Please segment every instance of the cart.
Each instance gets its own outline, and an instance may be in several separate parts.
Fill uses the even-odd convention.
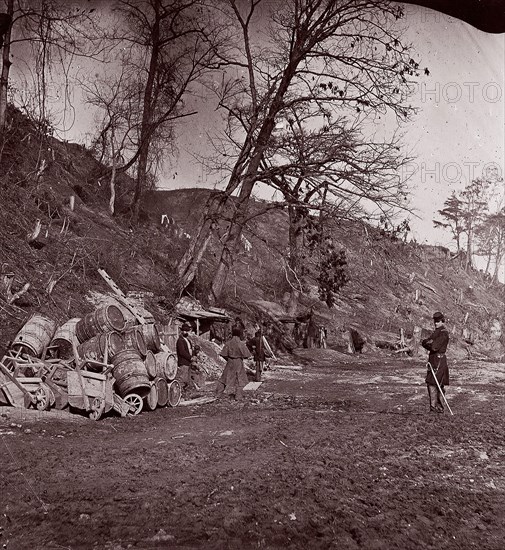
[[[10,367],[4,356],[0,364],[0,404],[5,404],[20,408],[28,408],[33,405],[39,410],[48,410],[55,402],[55,395],[49,386],[44,383],[43,379],[37,376],[16,376]]]
[[[79,369],[67,372],[67,380],[68,402],[70,406],[87,412],[92,420],[99,420],[103,415],[111,410],[114,406],[113,378],[110,374],[96,373]]]

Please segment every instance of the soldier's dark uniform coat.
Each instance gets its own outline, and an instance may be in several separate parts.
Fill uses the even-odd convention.
[[[444,324],[436,329],[430,336],[421,342],[422,346],[429,351],[428,361],[432,366],[441,387],[449,384],[449,371],[447,363],[447,359],[445,354],[449,341],[449,334]],[[429,385],[436,386],[436,383],[429,367],[428,368],[425,382]]]

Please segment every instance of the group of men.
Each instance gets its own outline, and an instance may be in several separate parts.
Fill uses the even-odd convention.
[[[216,388],[216,394],[220,396],[226,394],[233,396],[238,400],[242,399],[244,387],[248,381],[243,361],[253,356],[255,361],[256,371],[255,380],[260,382],[266,359],[271,353],[265,346],[265,340],[261,329],[257,330],[254,337],[245,342],[245,326],[238,316],[231,330],[231,337],[225,342],[220,354],[227,362]],[[449,341],[449,334],[445,324],[444,314],[438,311],[433,314],[434,330],[428,337],[422,340],[421,344],[428,352],[427,371],[425,381],[427,386],[429,401],[429,412],[444,413],[445,388],[449,383],[449,370],[446,356],[446,352]],[[192,344],[189,335],[191,328],[190,324],[184,323],[181,328],[181,333],[177,341],[176,348],[179,368],[178,376],[184,388],[191,388],[200,389],[202,382],[202,374],[195,359],[198,357],[199,347]]]
[[[225,342],[220,354],[227,362],[216,389],[217,395],[229,394],[239,400],[243,398],[243,388],[248,382],[243,360],[253,357],[255,364],[255,381],[261,381],[267,358],[273,355],[265,340],[262,329],[257,330],[254,336],[246,341],[246,328],[241,318],[237,317],[231,328],[231,336]],[[189,337],[189,333],[193,328],[187,323],[182,323],[180,335],[176,344],[176,349],[178,361],[178,372],[177,376],[181,384],[184,393],[193,390],[200,390],[203,383],[203,375],[197,359],[200,349],[198,345],[193,345]]]

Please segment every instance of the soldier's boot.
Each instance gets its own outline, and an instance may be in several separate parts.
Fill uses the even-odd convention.
[[[437,388],[428,384],[427,383],[427,388],[429,399],[429,411],[432,412],[437,412],[436,409],[436,402]]]

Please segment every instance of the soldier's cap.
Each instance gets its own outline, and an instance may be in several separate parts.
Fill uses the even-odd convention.
[[[187,332],[191,331],[191,325],[190,325],[187,323],[183,323],[182,327],[181,325],[181,330],[183,331],[187,331]]]
[[[445,322],[445,319],[444,314],[438,311],[433,314],[433,319],[435,322],[439,322],[440,321]]]

